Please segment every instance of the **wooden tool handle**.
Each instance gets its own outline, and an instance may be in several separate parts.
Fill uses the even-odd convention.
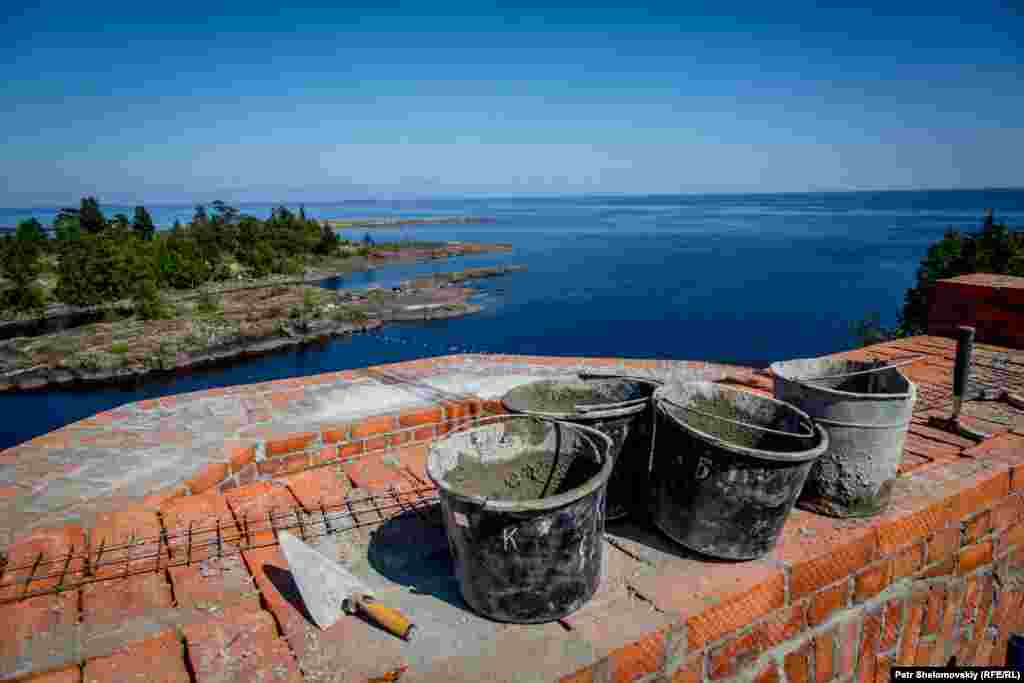
[[[413,628],[412,622],[396,609],[384,605],[370,596],[360,595],[353,598],[360,612],[368,618],[389,632],[407,641]]]

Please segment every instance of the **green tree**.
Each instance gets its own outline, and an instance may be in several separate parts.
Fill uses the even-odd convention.
[[[86,197],[81,200],[81,204],[78,214],[80,224],[82,229],[89,233],[95,234],[103,231],[107,226],[107,222],[100,208],[97,200],[93,197]]]
[[[327,255],[335,253],[339,245],[340,240],[335,230],[325,221],[321,227],[321,232],[319,241],[314,249],[315,254]]]
[[[124,232],[130,228],[130,221],[127,215],[118,212],[111,220],[110,227],[116,230]]]
[[[77,209],[61,209],[54,221],[54,231],[58,243],[63,244],[78,239],[82,233],[82,227]]]
[[[3,259],[0,263],[0,271],[11,283],[0,292],[0,308],[21,312],[35,311],[44,307],[44,297],[42,291],[35,281],[41,270],[39,260],[43,249],[39,242],[30,238],[16,238],[12,240],[5,240]]]
[[[48,238],[42,225],[36,218],[31,218],[20,221],[16,229],[15,238],[20,241],[29,241],[37,244],[44,248],[47,243]]]
[[[146,208],[140,205],[135,207],[132,228],[141,239],[148,241],[152,240],[156,230],[156,228],[150,215]]]

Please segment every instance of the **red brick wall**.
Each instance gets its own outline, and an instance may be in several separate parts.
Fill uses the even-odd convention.
[[[940,336],[954,336],[958,325],[969,325],[977,328],[977,341],[1014,348],[1024,348],[1024,278],[983,274],[975,274],[937,282],[930,293],[928,333]]]

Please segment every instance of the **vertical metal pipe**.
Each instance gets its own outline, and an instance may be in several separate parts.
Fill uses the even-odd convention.
[[[953,395],[954,401],[952,418],[954,422],[958,420],[969,380],[971,360],[976,329],[968,326],[959,326],[958,331],[958,337],[954,370],[954,376]]]

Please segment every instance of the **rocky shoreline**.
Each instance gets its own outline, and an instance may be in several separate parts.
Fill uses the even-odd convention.
[[[438,242],[436,246],[408,247],[392,250],[380,249],[366,256],[354,255],[335,262],[332,267],[311,267],[301,276],[276,275],[254,280],[235,280],[208,284],[204,287],[205,291],[221,294],[248,289],[257,289],[274,285],[315,284],[334,277],[342,277],[357,272],[364,272],[395,264],[407,264],[467,255],[512,252],[512,246],[505,244],[484,244],[460,242]],[[83,324],[101,321],[108,312],[126,316],[132,312],[132,302],[125,300],[85,307],[70,306],[65,304],[50,304],[42,316],[23,317],[0,320],[0,340],[57,332]],[[192,300],[200,295],[197,291],[166,293],[171,301]]]
[[[241,358],[262,355],[309,344],[324,342],[333,337],[375,330],[389,322],[434,320],[469,315],[482,309],[467,301],[476,290],[454,283],[526,270],[521,266],[505,266],[439,274],[407,282],[394,289],[374,288],[333,292],[309,286],[267,285],[226,292],[219,311],[211,313],[192,308],[174,320],[105,322],[35,338],[22,338],[0,342],[0,391],[34,391],[73,385],[105,384],[136,380],[149,375],[178,373],[193,368],[216,365]]]

